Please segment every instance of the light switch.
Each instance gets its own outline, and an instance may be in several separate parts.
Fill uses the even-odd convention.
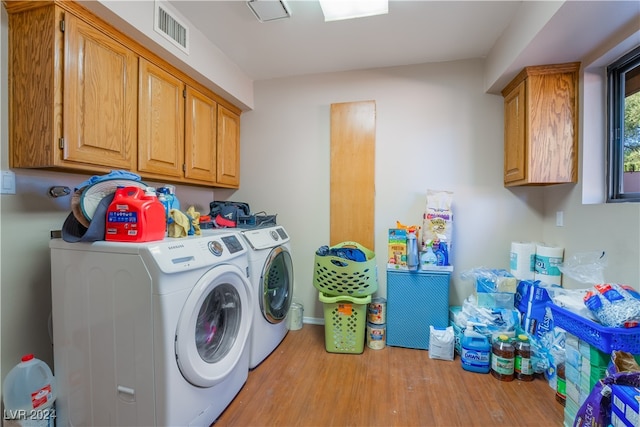
[[[15,172],[10,171],[1,171],[1,181],[0,194],[16,194]]]
[[[559,227],[563,227],[564,225],[564,212],[562,211],[557,211],[556,214],[556,226]]]

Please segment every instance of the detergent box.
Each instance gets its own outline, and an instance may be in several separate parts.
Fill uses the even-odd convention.
[[[392,269],[402,269],[407,270],[407,229],[390,228],[388,234],[388,255],[387,268]]]
[[[611,415],[613,424],[615,426],[626,426],[633,427],[638,426],[639,419],[639,411],[640,389],[630,386],[626,386],[613,384],[611,387],[611,405],[612,411]]]

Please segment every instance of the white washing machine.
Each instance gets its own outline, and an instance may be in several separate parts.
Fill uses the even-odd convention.
[[[50,241],[52,272],[52,305],[54,352],[54,374],[60,386],[56,402],[58,426],[78,425],[139,426],[208,426],[216,420],[245,384],[249,369],[249,334],[253,317],[253,295],[248,277],[247,246],[236,233],[228,233],[144,243],[119,243],[102,241],[93,243],[67,243],[59,239]]]
[[[287,325],[285,319],[292,301],[294,281],[292,260],[290,252],[290,238],[282,226],[269,227],[243,230],[237,229],[249,245],[248,257],[250,278],[253,287],[255,298],[254,306],[255,310],[250,336],[250,369],[255,368],[277,348],[288,332]]]

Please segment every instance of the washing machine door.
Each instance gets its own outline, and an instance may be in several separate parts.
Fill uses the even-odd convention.
[[[272,249],[265,262],[261,276],[259,288],[260,309],[265,319],[272,324],[280,323],[284,320],[290,307],[293,296],[293,265],[290,253],[285,246],[279,246]]]
[[[233,265],[218,265],[209,270],[201,277],[192,290],[181,312],[176,333],[175,349],[178,366],[185,379],[195,386],[210,387],[224,380],[237,364],[245,350],[252,320],[252,313],[250,301],[250,284],[241,270]]]

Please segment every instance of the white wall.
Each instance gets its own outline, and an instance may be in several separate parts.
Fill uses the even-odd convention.
[[[394,227],[397,222],[422,225],[427,188],[454,191],[453,285],[451,289],[451,303],[460,304],[470,291],[470,284],[459,280],[459,272],[479,266],[508,268],[511,240],[542,239],[543,205],[540,189],[504,189],[503,184],[503,101],[501,96],[485,94],[483,88],[483,61],[473,60],[319,75],[255,82],[255,109],[242,116],[241,172],[242,188],[232,197],[250,202],[253,209],[278,214],[278,222],[288,230],[292,238],[296,296],[305,306],[305,317],[322,318],[322,305],[312,284],[314,253],[317,248],[329,243],[330,104],[340,102],[374,100],[376,104],[376,164],[375,243],[379,269],[380,295],[386,296],[386,238],[388,228]]]

